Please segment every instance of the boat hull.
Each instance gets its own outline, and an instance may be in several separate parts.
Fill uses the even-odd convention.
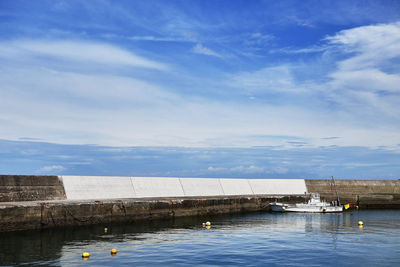
[[[343,207],[339,206],[335,206],[319,207],[299,207],[295,206],[297,207],[289,207],[284,210],[286,212],[294,212],[313,213],[338,213],[343,211]]]
[[[341,206],[312,206],[305,204],[301,204],[291,205],[280,203],[271,203],[270,206],[272,211],[277,212],[290,212],[311,213],[336,213],[343,212],[343,207]]]
[[[288,206],[281,203],[272,203],[274,204],[270,204],[271,210],[275,212],[285,212],[285,211],[287,207]]]

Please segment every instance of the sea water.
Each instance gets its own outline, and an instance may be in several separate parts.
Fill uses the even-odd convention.
[[[173,220],[146,221],[131,223],[56,228],[39,231],[23,231],[0,234],[0,265],[43,266],[400,266],[400,210],[362,210],[338,214],[258,213],[223,216],[177,218]],[[84,261],[81,256],[83,252],[90,252],[90,257]],[[211,221],[211,228],[207,229],[201,225],[206,221]],[[118,252],[114,257],[110,253],[111,248],[116,248]],[[357,226],[360,220],[364,222],[364,227]]]

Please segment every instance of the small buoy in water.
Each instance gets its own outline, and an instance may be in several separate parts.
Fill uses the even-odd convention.
[[[208,225],[207,224],[206,229],[210,229],[211,227],[212,226]]]
[[[358,221],[358,224],[359,226],[363,226],[364,222],[363,224],[363,221]]]
[[[105,234],[106,233],[108,232],[108,228],[106,226],[104,229]]]
[[[114,247],[113,250],[112,248],[110,252],[112,256],[115,256],[117,253],[117,251]]]
[[[86,260],[90,257],[90,253],[89,252],[86,252],[82,253],[82,257],[85,261]]]
[[[202,225],[204,227],[206,227],[206,223],[203,222]]]
[[[359,208],[358,204],[356,207],[357,211]]]
[[[208,220],[205,224],[207,225],[205,226],[211,226],[211,224]]]

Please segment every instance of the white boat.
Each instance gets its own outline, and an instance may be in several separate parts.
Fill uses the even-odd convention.
[[[310,198],[306,204],[302,203],[296,204],[288,204],[275,202],[270,204],[272,211],[281,212],[300,212],[323,213],[328,213],[341,212],[343,211],[343,207],[340,203],[339,197],[337,191],[335,181],[332,175],[332,184],[335,190],[336,196],[336,200],[329,203],[321,200],[320,198],[320,194],[316,193],[311,194]]]
[[[320,195],[317,193],[312,193],[310,198],[307,203],[292,204],[288,204],[275,202],[270,204],[272,211],[281,212],[303,212],[320,213],[324,213],[343,212],[343,207],[339,201],[334,201],[329,203],[324,201],[320,201]]]

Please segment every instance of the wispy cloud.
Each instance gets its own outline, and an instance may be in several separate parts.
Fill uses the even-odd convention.
[[[328,85],[332,90],[332,97],[347,107],[355,107],[354,112],[367,114],[381,123],[383,118],[394,118],[400,116],[398,106],[400,102],[400,98],[398,94],[400,90],[398,86],[400,82],[399,60],[400,56],[400,22],[395,23],[364,26],[342,31],[335,35],[325,38],[336,52],[340,52],[342,57],[337,63],[337,69],[328,75],[331,79]]]
[[[390,92],[394,93],[396,92],[400,92],[399,83],[400,85],[400,75],[397,73],[386,73],[381,69],[362,68],[362,67],[358,65],[356,69],[340,70],[329,75],[334,81],[333,83],[336,88],[341,88],[349,90],[361,91],[368,92],[377,92],[375,93],[384,92]]]
[[[301,105],[266,105],[263,100],[250,104],[239,102],[221,101],[204,97],[189,97],[170,92],[167,88],[155,86],[150,83],[126,77],[98,74],[80,74],[60,71],[8,69],[4,68],[0,75],[4,88],[0,93],[0,119],[3,126],[2,137],[15,140],[21,137],[21,131],[26,136],[35,136],[47,141],[62,143],[88,143],[124,146],[135,145],[187,146],[202,147],[214,146],[218,147],[279,146],[283,148],[296,147],[297,144],[289,143],[287,136],[296,136],[306,139],[307,147],[323,145],[356,145],[373,146],[398,144],[398,133],[368,125],[364,126],[354,122],[354,114],[344,115],[328,109],[319,109],[318,113]],[[268,135],[283,136],[282,138],[260,138],[256,136]],[[320,139],[325,136],[337,136],[342,138],[330,140]]]
[[[227,173],[232,172],[230,173],[235,173],[238,175],[248,174],[261,173],[265,173],[265,169],[263,167],[259,167],[252,165],[246,166],[241,165],[237,166],[228,168],[224,167],[216,167],[210,166],[206,169],[210,172],[212,172],[219,173],[217,172]]]
[[[66,168],[60,165],[53,165],[51,166],[46,166],[42,167],[37,171],[40,173],[58,173],[66,170]]]
[[[281,100],[281,105],[287,101],[292,105],[296,105],[302,111],[313,109],[330,122],[340,128],[347,129],[346,134],[340,133],[335,130],[331,133],[340,138],[320,139],[320,140],[342,145],[351,139],[355,143],[360,142],[349,136],[350,132],[368,135],[373,140],[372,132],[380,131],[381,140],[388,138],[388,143],[394,144],[399,129],[397,125],[400,114],[398,107],[400,103],[399,91],[400,77],[399,67],[400,49],[400,23],[394,23],[371,26],[364,26],[342,31],[335,35],[325,38],[326,43],[320,47],[324,64],[331,64],[332,67],[323,71],[324,65],[315,61],[302,65],[288,64],[264,68],[250,72],[241,72],[234,75],[230,78],[230,85],[241,90],[252,98],[261,101],[268,97]],[[313,64],[321,64],[320,77],[309,72],[317,67]],[[283,99],[277,98],[277,94],[287,96]],[[304,73],[308,73],[308,80],[303,79]],[[363,119],[368,113],[369,120]],[[340,120],[340,124],[336,124],[336,120]],[[327,131],[324,136],[330,136]],[[295,130],[298,134],[299,127]],[[313,49],[315,53],[319,49]],[[305,102],[299,100],[304,98]],[[322,106],[327,105],[328,109]],[[363,143],[367,143],[366,138]]]
[[[41,139],[40,138],[26,137],[20,137],[19,140],[24,141],[40,141]]]
[[[231,76],[228,83],[230,85],[244,91],[245,92],[250,95],[260,95],[268,93],[285,92],[290,92],[294,93],[304,91],[304,89],[300,85],[295,83],[292,73],[293,67],[288,65],[279,65],[281,66],[268,67],[252,72],[242,72]]]
[[[202,44],[198,43],[192,48],[192,52],[197,54],[201,54],[204,55],[217,57],[222,58],[222,55],[208,48],[203,46]]]
[[[254,32],[256,33],[246,34],[247,35],[243,38],[244,40],[243,41],[246,46],[252,46],[250,47],[258,46],[256,47],[263,46],[268,46],[272,40],[273,40],[277,37],[273,36],[275,35],[258,32]]]
[[[335,35],[327,37],[326,39],[330,44],[338,46],[338,49],[343,53],[355,53],[347,59],[340,62],[339,67],[342,70],[355,70],[373,68],[379,66],[384,67],[385,64],[395,63],[387,61],[400,56],[400,49],[399,45],[400,39],[400,22],[395,23],[374,25],[368,26],[363,26],[351,29],[341,31]]]
[[[319,53],[327,51],[329,48],[329,46],[325,45],[321,45],[319,46],[315,46],[299,48],[291,48],[289,47],[276,49],[272,49],[268,52],[273,53],[278,53],[297,54],[308,54]]]
[[[356,18],[357,24],[349,22],[351,12],[334,14],[332,18],[326,15],[335,12],[317,5],[311,9],[306,4],[297,4],[286,11],[287,3],[248,5],[249,11],[238,18],[234,4],[219,12],[197,1],[192,9],[181,3],[168,4],[156,1],[158,9],[148,4],[117,5],[103,0],[96,9],[91,2],[84,3],[82,8],[71,3],[55,16],[45,7],[33,4],[25,4],[34,11],[26,15],[17,8],[8,11],[10,27],[2,32],[5,37],[0,43],[0,78],[2,86],[0,93],[0,123],[2,127],[1,137],[16,140],[22,136],[30,136],[61,143],[87,143],[128,146],[132,145],[193,146],[272,146],[282,148],[355,145],[372,147],[397,145],[400,137],[398,85],[399,81],[399,22],[357,27],[367,20]],[[294,48],[284,54],[269,53],[282,47]],[[294,139],[283,138],[267,139],[259,136],[290,136]],[[227,59],[229,53],[237,55],[226,60],[201,60],[216,58]],[[300,140],[305,143],[294,143],[290,140]],[[291,16],[291,21],[279,22]],[[323,139],[330,136],[340,137],[333,139]],[[247,167],[253,164],[235,164]],[[245,56],[253,53],[260,57]],[[53,36],[56,31],[65,33]],[[347,10],[344,3],[341,10]]]
[[[0,173],[13,173],[26,174],[39,173],[38,170],[42,170],[41,174],[92,175],[152,176],[161,176],[184,177],[190,176],[199,177],[270,178],[327,178],[334,174],[336,178],[345,179],[359,178],[368,179],[397,179],[400,173],[399,158],[399,153],[395,151],[357,147],[327,147],[292,149],[278,149],[270,147],[250,148],[195,148],[173,147],[131,147],[127,149],[123,147],[111,147],[84,145],[68,145],[52,144],[41,142],[13,141],[0,140],[0,149],[4,157],[0,166]],[[37,153],[20,155],[17,151],[26,151],[33,150]]]
[[[41,40],[17,40],[19,41],[4,42],[0,43],[0,51],[3,51],[2,55],[5,57],[17,59],[23,57],[31,57],[35,58],[42,57],[50,57],[56,60],[66,60],[75,62],[101,64],[121,65],[153,69],[164,70],[168,69],[167,65],[162,63],[156,62],[136,55],[131,52],[112,45],[98,42],[74,41],[63,41]]]
[[[128,37],[129,40],[138,41],[146,41],[165,42],[194,42],[191,40],[186,39],[188,38],[176,37],[166,37],[148,36],[132,36]]]
[[[290,16],[289,15],[288,20],[291,20],[295,22],[298,26],[305,27],[314,28],[315,26],[309,19],[305,19],[295,16]]]

